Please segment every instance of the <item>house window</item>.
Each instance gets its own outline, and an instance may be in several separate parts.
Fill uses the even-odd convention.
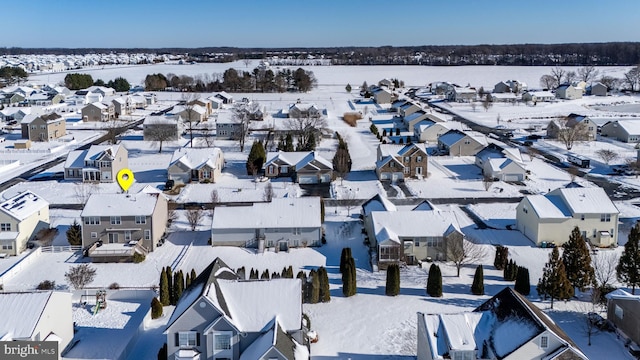
[[[614,312],[616,317],[620,319],[623,319],[623,315],[624,311],[623,310],[619,305],[615,305]]]
[[[414,240],[414,245],[415,247],[419,247],[420,245],[420,244],[419,240]]]
[[[395,163],[393,162],[391,162],[390,165],[391,168],[394,168],[395,167]]]
[[[111,243],[118,243],[118,234],[116,233],[109,233],[108,236],[108,242]]]
[[[86,217],[84,223],[87,225],[100,225],[100,218],[98,217]]]
[[[13,248],[12,244],[4,244],[3,246],[2,244],[2,249],[5,250],[12,250]]]
[[[179,332],[178,335],[178,345],[181,347],[188,347],[197,346],[197,333],[192,331],[187,331],[189,332]]]
[[[404,162],[410,162],[410,157],[406,156],[404,158]]]
[[[121,223],[121,217],[119,216],[111,216],[110,219],[110,224],[113,225],[120,225]]]
[[[416,159],[416,162],[422,162],[422,156],[418,156]]]
[[[611,220],[611,214],[601,214],[601,222],[610,222]]]
[[[135,223],[138,224],[146,224],[146,217],[144,216],[135,216]]]
[[[464,143],[465,145],[469,145],[470,144],[470,140],[465,140]]]
[[[282,166],[281,167],[281,171],[282,173],[286,173],[290,170],[288,170],[288,166],[284,165]]]
[[[1,223],[0,226],[0,231],[11,231],[11,224],[9,223]]]
[[[131,235],[131,231],[125,231],[124,236],[125,241],[131,241],[132,237]]]
[[[410,174],[410,169],[409,167],[405,167],[404,170],[404,174]]]
[[[296,235],[300,235],[301,233],[301,229],[299,228],[293,228],[292,231],[293,234]]]
[[[583,213],[581,216],[581,221],[584,221],[585,220],[585,216]]]
[[[151,230],[144,230],[144,240],[151,240]]]
[[[548,346],[548,336],[542,336],[540,339],[540,347],[544,349],[546,349]]]
[[[202,173],[202,178],[207,179],[211,178],[211,172],[207,170],[203,170]]]
[[[90,237],[95,239],[95,238],[99,237],[97,235],[97,232],[91,232]]]
[[[231,349],[231,333],[229,332],[225,332],[223,333],[218,333],[214,334],[214,346],[215,350],[227,350]]]

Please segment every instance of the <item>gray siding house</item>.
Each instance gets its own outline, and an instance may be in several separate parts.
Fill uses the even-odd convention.
[[[92,145],[89,149],[72,151],[68,155],[64,165],[64,176],[65,180],[79,180],[85,182],[115,182],[118,172],[123,169],[128,168],[128,151],[123,145]]]
[[[640,119],[627,119],[623,120],[618,120],[610,121],[604,124],[601,129],[601,136],[606,136],[623,142],[630,143],[634,143],[640,141]]]
[[[487,141],[479,137],[472,136],[464,132],[453,129],[440,136],[438,139],[438,148],[444,151],[449,155],[454,156],[474,156],[485,147]]]
[[[166,199],[162,194],[141,192],[136,194],[91,194],[81,214],[82,228],[82,243],[87,255],[95,262],[114,262],[131,261],[135,252],[145,255],[150,252],[154,251],[165,233],[168,217],[168,204]]]
[[[168,358],[178,360],[220,359],[239,360],[309,360],[309,349],[302,321],[302,285],[300,279],[246,280],[237,274],[217,257],[195,280],[184,292],[177,304],[165,328]]]
[[[618,289],[606,295],[607,301],[607,320],[612,323],[623,337],[633,341],[636,345],[640,344],[640,326],[637,325],[640,323],[640,296],[631,294],[621,289]]]

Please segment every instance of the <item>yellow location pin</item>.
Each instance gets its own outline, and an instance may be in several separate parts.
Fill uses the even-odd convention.
[[[125,168],[120,170],[117,174],[117,181],[121,188],[126,192],[134,182],[134,177],[133,172],[129,169]]]

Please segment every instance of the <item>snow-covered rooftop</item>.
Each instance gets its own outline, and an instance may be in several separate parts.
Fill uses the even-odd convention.
[[[222,151],[218,147],[214,148],[178,148],[173,154],[170,164],[172,165],[179,161],[185,166],[190,169],[198,169],[204,165],[207,165],[213,169],[217,168],[216,159],[222,155]]]
[[[271,202],[259,203],[255,203],[249,206],[238,206],[216,207],[213,218],[212,227],[218,229],[226,228],[230,229],[261,228],[312,228],[321,226],[320,209],[320,199],[317,197],[304,197],[302,198],[274,198]],[[251,219],[250,223],[247,219]]]
[[[598,187],[593,187],[589,188],[560,188],[553,191],[552,193],[559,193],[563,197],[564,201],[573,213],[595,214],[608,213],[619,213],[619,211],[602,188]]]
[[[5,339],[21,339],[30,338],[52,294],[52,290],[42,292],[20,293],[4,293],[0,292],[0,320],[0,338]]]
[[[459,227],[455,214],[449,211],[412,211],[408,212],[404,211],[400,212],[375,211],[371,213],[374,232],[377,237],[382,236],[377,240],[381,241],[385,240],[383,230],[387,228],[387,232],[392,231],[404,237],[432,237],[442,236],[454,229],[459,229]]]
[[[34,193],[27,190],[12,197],[0,203],[0,210],[20,221],[26,219],[34,213],[40,211],[42,208],[50,206],[48,202]]]
[[[151,215],[155,208],[159,198],[159,194],[150,194],[142,192],[135,194],[91,194],[80,216],[134,216]]]

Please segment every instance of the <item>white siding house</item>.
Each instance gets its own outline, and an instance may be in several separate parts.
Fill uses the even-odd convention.
[[[0,254],[13,255],[17,255],[26,249],[27,242],[35,237],[40,230],[49,228],[49,203],[42,198],[30,191],[25,191],[3,201],[0,205]]]

